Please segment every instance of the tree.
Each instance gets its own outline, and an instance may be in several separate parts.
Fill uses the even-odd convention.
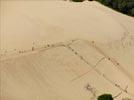
[[[95,0],[103,4],[112,8],[125,14],[127,14],[133,16],[134,16],[134,9],[133,11],[134,7],[134,0]]]
[[[101,95],[96,99],[101,100],[113,100],[113,98],[111,94],[102,94],[104,95]]]
[[[134,8],[130,10],[132,11],[130,12],[131,16],[134,16]]]

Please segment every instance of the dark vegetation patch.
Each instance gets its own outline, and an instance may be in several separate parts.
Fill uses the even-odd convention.
[[[95,0],[105,5],[106,6],[110,7],[118,11],[131,16],[134,16],[134,0]]]
[[[134,18],[134,0],[87,0],[90,1],[97,1],[103,4],[104,5],[116,10],[117,11],[121,12],[122,13],[126,14],[130,16],[133,16]],[[69,0],[71,1],[78,2],[82,2],[86,0]]]
[[[97,99],[98,100],[113,100],[113,98],[111,94],[102,94],[104,95],[100,95]]]

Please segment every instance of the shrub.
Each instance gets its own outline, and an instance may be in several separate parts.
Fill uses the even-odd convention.
[[[113,100],[113,98],[111,94],[102,94],[104,95],[100,95],[98,98],[98,100]]]

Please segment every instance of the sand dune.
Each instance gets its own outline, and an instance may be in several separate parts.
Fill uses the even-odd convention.
[[[114,96],[120,95],[114,100],[134,100],[134,54],[134,18],[121,14],[101,5],[96,2],[87,2],[77,3],[61,1],[1,1],[1,49],[0,54],[1,58],[0,62],[1,66],[1,100],[97,100],[97,96],[98,96],[104,93],[109,93]]]

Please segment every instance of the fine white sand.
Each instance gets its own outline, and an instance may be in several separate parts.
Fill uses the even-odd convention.
[[[1,100],[97,100],[97,96],[105,93],[109,93],[115,96],[121,93],[115,100],[129,100],[127,99],[134,100],[134,54],[134,18],[127,16],[115,11],[100,4],[94,1],[90,2],[86,1],[81,3],[77,3],[66,1],[50,0],[38,1],[34,0],[22,1],[6,0],[1,2],[1,17],[0,21],[1,25],[0,38],[1,47],[0,51],[1,79]]]

